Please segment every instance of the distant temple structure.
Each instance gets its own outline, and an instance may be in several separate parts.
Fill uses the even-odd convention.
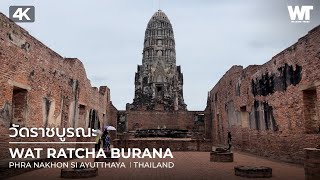
[[[151,18],[147,26],[145,33],[143,54],[142,65],[138,65],[136,74],[135,75],[135,95],[133,103],[130,105],[130,109],[135,110],[162,110],[169,111],[186,110],[186,105],[183,98],[183,75],[181,72],[181,67],[176,65],[176,56],[174,35],[172,26],[168,18],[165,13],[160,10],[151,17]]]
[[[145,32],[143,54],[142,61],[142,65],[138,65],[135,77],[135,95],[132,104],[128,103],[125,111],[118,111],[117,122],[112,122],[118,126],[118,133],[125,132],[135,132],[135,137],[185,137],[187,135],[203,137],[210,138],[210,125],[207,121],[210,116],[206,116],[204,111],[188,111],[183,96],[183,75],[181,71],[181,67],[176,65],[176,56],[174,35],[172,25],[166,14],[163,11],[159,10],[153,14],[149,21]]]

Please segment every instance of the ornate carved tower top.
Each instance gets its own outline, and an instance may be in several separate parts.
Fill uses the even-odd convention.
[[[137,73],[135,75],[135,96],[133,104],[129,107],[132,109],[161,110],[169,111],[178,110],[186,110],[186,105],[183,98],[183,75],[181,72],[181,67],[176,65],[176,56],[174,35],[171,23],[165,13],[160,10],[151,17],[147,27],[145,34],[142,65],[138,65]]]

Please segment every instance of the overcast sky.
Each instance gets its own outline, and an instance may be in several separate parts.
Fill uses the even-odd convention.
[[[177,59],[177,65],[181,65],[184,76],[184,98],[189,110],[203,110],[206,105],[207,94],[224,74],[233,65],[241,65],[245,67],[251,64],[262,64],[268,61],[275,55],[294,43],[314,27],[320,24],[320,0],[230,0],[226,1],[206,0],[161,0],[160,7],[168,16],[172,24],[175,35]],[[107,85],[111,90],[111,100],[118,109],[125,109],[125,104],[133,102],[134,92],[134,77],[138,64],[141,64],[144,34],[148,22],[153,13],[159,9],[158,0],[48,0],[44,1],[28,0],[0,0],[0,11],[8,16],[9,6],[14,5],[35,5],[36,17],[36,23],[20,23],[19,25],[26,29],[33,36],[64,57],[77,57],[83,62],[88,76],[93,86]],[[310,23],[296,24],[291,23],[287,9],[287,5],[313,5]]]

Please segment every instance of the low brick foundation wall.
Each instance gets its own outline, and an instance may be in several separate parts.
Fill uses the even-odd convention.
[[[249,178],[268,178],[272,177],[272,168],[268,167],[261,167],[243,166],[237,166],[233,169],[235,170],[235,175],[237,176]]]
[[[221,152],[214,151],[210,152],[210,161],[213,162],[233,162],[233,153],[231,152]]]

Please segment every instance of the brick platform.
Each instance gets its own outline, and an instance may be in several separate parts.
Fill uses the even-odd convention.
[[[213,162],[233,162],[233,153],[231,152],[225,152],[214,151],[210,152],[210,161]]]
[[[272,177],[272,168],[268,167],[264,167],[262,166],[258,167],[248,166],[237,166],[233,169],[235,170],[235,175],[238,176],[249,178],[268,178]]]

